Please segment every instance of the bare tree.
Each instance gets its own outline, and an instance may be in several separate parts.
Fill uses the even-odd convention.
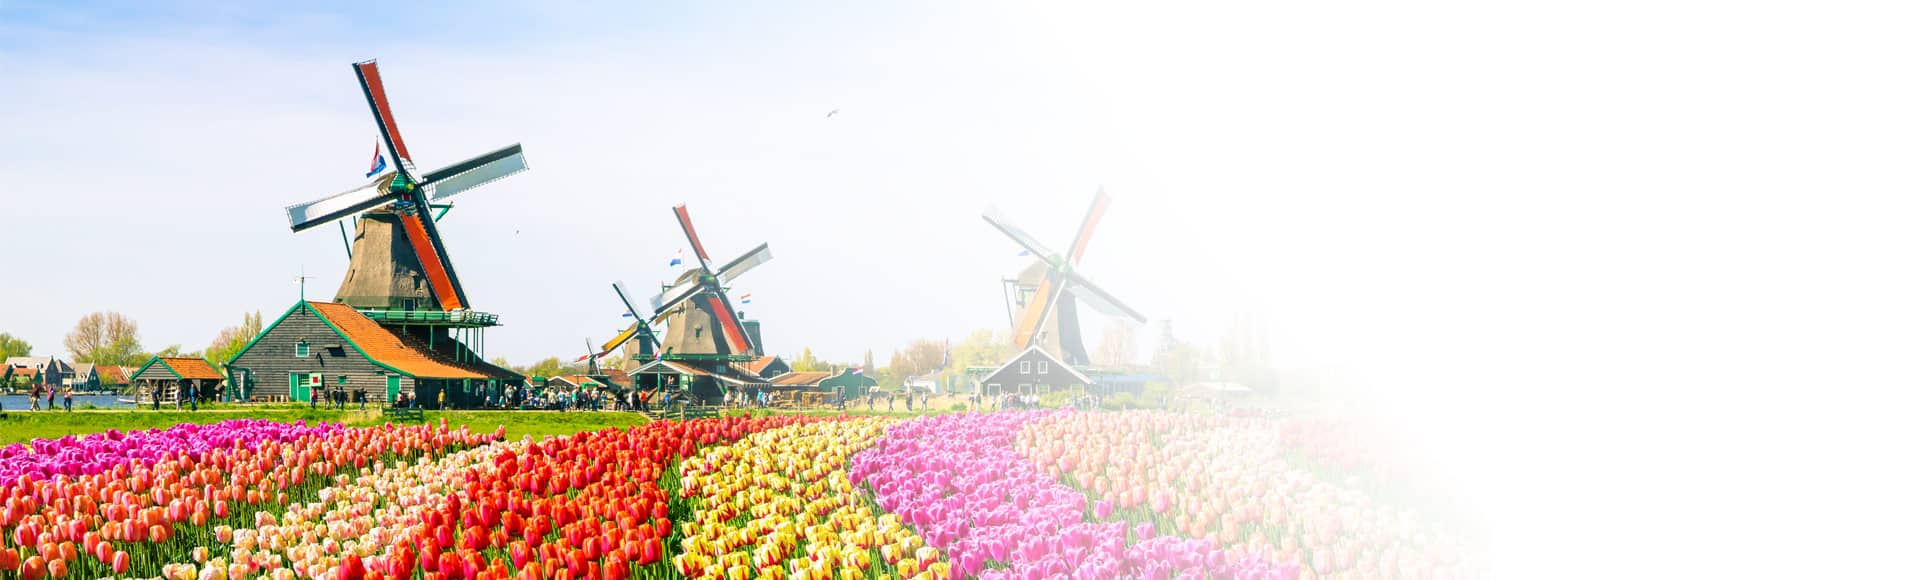
[[[105,364],[126,364],[118,361],[95,361],[96,356],[105,354],[110,350],[116,352],[127,349],[122,347],[131,346],[134,351],[138,350],[138,326],[133,320],[117,312],[106,311],[86,314],[65,337],[64,344],[76,362],[95,362]]]
[[[1095,364],[1104,367],[1119,368],[1131,366],[1135,359],[1135,333],[1132,325],[1121,320],[1112,320],[1107,325],[1092,357]]]

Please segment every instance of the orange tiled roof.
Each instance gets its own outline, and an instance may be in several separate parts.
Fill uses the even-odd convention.
[[[349,305],[333,303],[308,302],[315,312],[338,328],[348,340],[359,347],[370,358],[415,378],[454,379],[487,379],[489,375],[446,360],[412,341],[406,340],[363,315]]]
[[[211,380],[220,380],[225,378],[221,373],[205,360],[195,357],[160,357],[163,363],[182,379]]]
[[[799,371],[786,373],[771,379],[771,384],[779,386],[813,385],[834,375],[832,372],[820,371]]]

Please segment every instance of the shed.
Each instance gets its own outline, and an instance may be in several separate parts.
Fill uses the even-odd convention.
[[[196,357],[161,357],[155,356],[132,374],[131,379],[143,392],[162,401],[178,402],[185,400],[181,397],[189,392],[201,401],[212,401],[219,397],[221,386],[225,378],[221,372],[206,361]]]

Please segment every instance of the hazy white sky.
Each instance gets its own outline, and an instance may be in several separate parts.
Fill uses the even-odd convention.
[[[676,3],[639,8],[586,4],[244,9],[204,4],[0,4],[0,189],[12,274],[0,288],[0,326],[51,352],[79,315],[111,307],[139,320],[146,344],[200,347],[243,311],[286,309],[301,271],[316,278],[310,295],[330,297],[346,262],[335,231],[289,234],[279,208],[359,183],[375,133],[348,64],[380,57],[400,124],[421,166],[436,166],[519,140],[535,169],[465,196],[442,228],[475,306],[505,317],[487,348],[517,361],[572,352],[622,325],[607,282],[657,283],[681,238],[667,210],[687,201],[711,250],[728,258],[767,240],[778,258],[739,281],[776,352],[810,347],[836,360],[1005,323],[996,278],[1020,267],[1015,248],[976,217],[990,203],[1051,244],[1063,247],[1097,186],[1116,199],[1081,268],[1113,293],[1189,340],[1211,343],[1234,317],[1265,323],[1279,368],[1372,398],[1490,499],[1507,573],[1564,563],[1579,554],[1657,576],[1869,572],[1915,537],[1883,526],[1916,510],[1887,492],[1907,481],[1920,320],[1914,161],[1920,157],[1915,15],[1901,3],[1528,2],[1165,3]]]

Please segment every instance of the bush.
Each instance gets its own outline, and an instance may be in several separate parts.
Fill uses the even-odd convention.
[[[949,406],[949,411],[956,412],[963,412],[967,410],[968,405],[965,403],[957,403]]]
[[[1132,393],[1120,392],[1102,398],[1101,403],[1102,408],[1114,410],[1121,410],[1138,408]]]

